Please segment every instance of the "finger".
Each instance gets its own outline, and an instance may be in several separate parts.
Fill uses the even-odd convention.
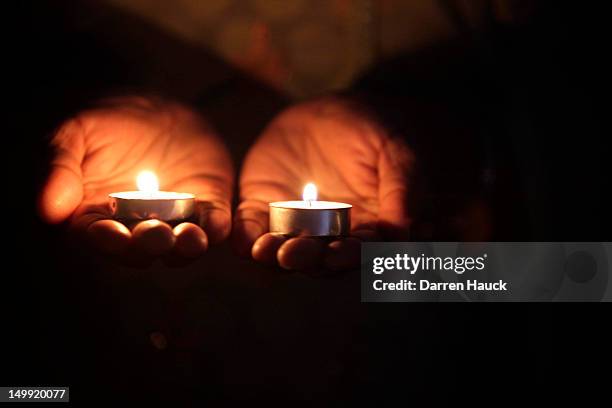
[[[154,256],[162,255],[168,252],[173,248],[176,238],[170,226],[162,221],[156,220],[146,220],[148,221],[143,221],[136,225],[132,232],[132,236],[134,247],[138,250],[149,255]]]
[[[273,265],[277,263],[277,253],[282,244],[286,242],[288,238],[282,235],[269,233],[266,233],[257,239],[253,245],[252,250],[252,255],[255,260],[266,264]]]
[[[70,216],[80,203],[83,195],[82,184],[80,177],[72,170],[57,165],[53,165],[50,173],[41,193],[39,200],[39,212],[41,216],[46,222],[54,224],[60,223]]]
[[[222,205],[218,203],[214,203],[210,201],[201,201],[197,203],[197,215],[198,223],[202,229],[207,233],[207,241],[214,243],[218,243],[227,238],[231,230],[231,212],[229,202],[224,202]]]
[[[268,231],[269,227],[269,221],[268,204],[258,200],[245,200],[239,206],[236,212],[234,219],[232,234],[232,245],[237,254],[242,257],[250,257],[253,245],[258,238]]]
[[[83,227],[87,224],[86,231],[87,237],[93,248],[108,256],[115,262],[122,265],[137,268],[146,268],[152,263],[153,259],[151,256],[135,246],[132,233],[126,225],[114,220],[103,218],[104,214],[93,211],[89,214],[81,215],[76,223]]]
[[[194,153],[186,156],[182,161],[179,168],[172,168],[175,172],[181,168],[185,168],[185,174],[191,173],[191,176],[175,182],[173,186],[178,191],[186,191],[196,195],[196,210],[197,224],[202,227],[208,238],[209,243],[214,244],[222,241],[228,237],[231,231],[231,205],[234,181],[234,171],[231,157],[224,144],[214,131],[200,116],[189,110],[179,107],[174,112],[176,118],[177,134],[182,131],[186,134],[193,133],[204,135],[198,139],[197,149],[193,149]],[[192,174],[193,169],[199,169],[196,175]]]
[[[173,230],[176,240],[173,249],[163,256],[162,260],[166,266],[173,267],[183,267],[190,264],[207,250],[208,246],[208,238],[205,232],[198,226],[192,223],[185,222],[176,226]]]
[[[125,252],[129,245],[132,234],[126,226],[116,221],[107,219],[93,222],[87,229],[87,235],[94,248],[104,253],[113,255]]]
[[[72,120],[58,130],[50,145],[54,150],[51,165],[47,179],[39,196],[38,205],[40,215],[47,223],[59,223],[67,219],[74,211],[80,203],[83,197],[83,187],[81,169],[81,163],[84,156],[83,129],[78,120]]]
[[[188,180],[184,182],[175,184],[176,191],[186,191],[196,194],[196,199],[195,218],[197,223],[205,232],[208,238],[209,243],[217,243],[222,241],[227,238],[231,230],[231,208],[232,174],[230,169],[217,169],[220,174],[214,174],[208,173],[199,177],[192,177]]]
[[[414,164],[414,156],[410,149],[401,141],[397,139],[389,139],[383,147],[379,160],[379,175],[380,179],[379,190],[379,227],[384,234],[391,235],[391,238],[405,238],[411,221],[407,202],[409,186],[409,177]]]
[[[112,219],[112,216],[109,205],[101,200],[96,199],[95,201],[102,201],[102,203],[97,204],[83,203],[75,210],[73,215],[70,220],[70,226],[72,230],[78,233],[88,232],[90,226],[99,221],[108,220]],[[123,224],[129,229],[130,229],[130,225]]]
[[[324,251],[325,245],[323,241],[318,239],[297,237],[299,238],[292,238],[283,243],[279,249],[277,255],[278,264],[285,269],[292,270],[305,270],[314,269],[320,265]]]
[[[198,226],[192,223],[186,223],[188,222],[177,225],[173,230],[176,240],[174,246],[174,252],[179,256],[191,259],[196,258],[205,252],[208,247],[208,238],[205,232]]]
[[[358,267],[360,263],[361,241],[356,238],[350,237],[344,239],[331,242],[327,247],[325,251],[324,263],[325,267],[333,271],[343,271],[353,269]]]

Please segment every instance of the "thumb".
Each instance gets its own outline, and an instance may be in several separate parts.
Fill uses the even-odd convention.
[[[38,203],[39,214],[46,222],[55,224],[63,221],[69,217],[81,202],[83,197],[83,189],[81,165],[84,155],[84,134],[82,126],[78,120],[71,120],[61,127],[54,136],[51,142],[53,153],[51,164],[47,179],[40,193]]]
[[[406,239],[411,221],[411,215],[407,203],[410,185],[409,184],[410,174],[414,167],[415,158],[413,153],[403,141],[394,138],[387,141],[383,147],[379,160],[379,174],[380,178],[379,193],[380,206],[378,223],[382,234],[392,239]]]
[[[235,214],[232,231],[232,241],[233,247],[237,254],[242,257],[249,257],[251,254],[251,249],[255,241],[262,235],[268,231],[269,227],[269,213],[268,204],[264,201],[253,199],[245,199],[239,206]]]

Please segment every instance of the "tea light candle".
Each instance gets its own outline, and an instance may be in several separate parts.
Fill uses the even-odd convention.
[[[351,205],[339,202],[317,201],[317,188],[313,183],[309,183],[303,188],[303,201],[286,201],[269,203],[269,226],[270,232],[293,236],[319,237],[338,236],[348,235],[350,228],[350,215]]]
[[[174,192],[159,191],[159,184],[155,173],[148,171],[143,171],[137,175],[136,183],[139,191],[133,191],[117,192],[109,194],[109,201],[112,214],[115,219],[124,220],[135,220],[158,219],[164,221],[175,221],[187,219],[194,213],[195,199],[194,194]]]

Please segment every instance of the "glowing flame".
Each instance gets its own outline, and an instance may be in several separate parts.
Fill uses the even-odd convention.
[[[158,180],[155,174],[151,171],[143,171],[138,174],[136,182],[137,182],[137,186],[140,191],[147,192],[151,193],[159,190],[159,185]]]
[[[316,201],[317,199],[318,192],[317,191],[316,185],[313,183],[309,183],[307,184],[306,184],[303,190],[303,200],[306,201]]]

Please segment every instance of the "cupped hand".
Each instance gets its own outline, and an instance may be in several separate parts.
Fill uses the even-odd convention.
[[[169,260],[182,261],[197,257],[206,250],[209,242],[214,243],[222,240],[229,234],[231,227],[231,202],[233,170],[228,152],[217,136],[198,115],[181,105],[150,98],[131,97],[108,100],[94,109],[83,112],[62,125],[52,139],[53,156],[47,180],[40,194],[39,203],[40,214],[48,223],[60,223],[66,221],[75,232],[84,236],[100,251],[124,259],[149,261],[160,255]],[[187,192],[196,194],[196,215],[193,223],[185,222],[173,227],[162,221],[148,220],[129,225],[113,220],[108,203],[108,193],[135,190],[137,173],[149,169],[157,174],[161,190]]]
[[[411,221],[407,203],[409,196],[409,181],[414,163],[413,154],[401,140],[392,137],[370,116],[356,105],[343,100],[327,98],[295,106],[280,114],[264,132],[248,154],[240,176],[240,204],[234,217],[233,242],[238,253],[244,256],[252,255],[255,260],[270,264],[278,264],[285,269],[306,270],[346,270],[359,266],[360,240],[400,239],[405,238]],[[304,237],[288,237],[269,233],[268,202],[301,199],[303,186],[309,182],[315,182],[319,192],[319,200],[337,201],[353,204],[350,237],[327,240]]]

